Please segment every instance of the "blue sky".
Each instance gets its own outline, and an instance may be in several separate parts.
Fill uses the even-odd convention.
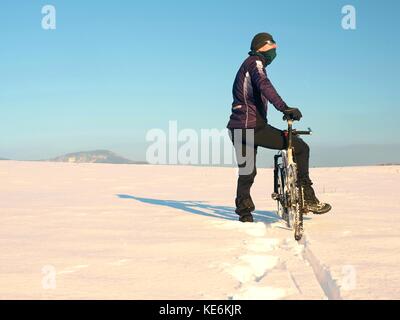
[[[279,45],[277,58],[268,69],[270,78],[286,102],[301,109],[304,119],[296,125],[301,128],[311,127],[316,135],[306,138],[312,149],[364,145],[374,152],[384,145],[398,145],[397,132],[400,104],[399,78],[400,68],[399,20],[400,2],[395,0],[341,1],[332,0],[278,1],[105,1],[18,1],[2,0],[0,6],[0,157],[23,159],[38,159],[81,150],[110,149],[136,160],[144,160],[146,146],[145,135],[150,128],[167,128],[168,120],[177,120],[179,128],[224,128],[230,115],[232,83],[238,68],[247,55],[251,39],[257,32],[271,32]],[[55,5],[57,12],[57,29],[49,32],[41,28],[41,7],[46,4]],[[357,13],[357,30],[344,30],[341,26],[341,8],[348,3],[356,7]],[[284,128],[280,113],[270,106],[268,118],[271,125]],[[357,154],[350,162],[357,165]],[[331,157],[341,157],[335,151]],[[400,158],[397,152],[392,161]]]

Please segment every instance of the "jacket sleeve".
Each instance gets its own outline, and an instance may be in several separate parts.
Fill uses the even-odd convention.
[[[277,110],[282,111],[287,107],[287,105],[280,96],[268,78],[265,70],[263,66],[262,61],[254,59],[250,64],[249,70],[253,83],[258,89],[265,98],[272,103]]]

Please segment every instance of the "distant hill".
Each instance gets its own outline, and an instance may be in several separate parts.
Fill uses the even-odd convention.
[[[72,153],[66,154],[46,161],[58,162],[81,163],[99,163],[122,164],[146,164],[146,162],[134,161],[120,156],[110,151],[106,150],[97,150],[93,151],[88,151]]]
[[[0,156],[0,161],[4,160],[8,160],[10,159],[2,158]]]

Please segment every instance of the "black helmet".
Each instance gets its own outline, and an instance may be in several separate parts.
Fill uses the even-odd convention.
[[[257,33],[259,34],[255,35],[251,43],[251,49],[252,51],[256,51],[258,50],[266,44],[270,42],[275,43],[275,42],[271,34],[267,33]]]

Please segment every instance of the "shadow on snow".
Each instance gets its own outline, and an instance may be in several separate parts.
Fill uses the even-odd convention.
[[[218,218],[227,220],[236,221],[238,220],[238,215],[234,212],[236,208],[225,206],[219,206],[207,204],[206,202],[200,201],[188,201],[166,200],[147,198],[132,196],[133,195],[118,194],[117,196],[122,199],[130,199],[142,202],[148,204],[161,206],[168,207],[184,211],[192,214],[196,214],[208,217]],[[257,222],[263,222],[269,224],[276,222],[280,220],[279,216],[274,212],[268,211],[263,211],[257,210],[252,214]]]

